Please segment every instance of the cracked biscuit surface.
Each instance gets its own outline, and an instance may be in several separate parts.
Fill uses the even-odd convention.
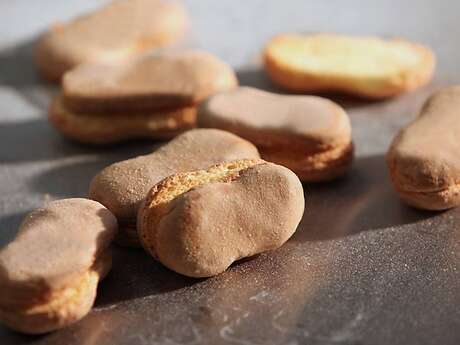
[[[116,0],[103,7],[92,12],[78,17],[68,22],[54,24],[39,40],[35,54],[35,61],[42,75],[47,79],[53,81],[59,81],[64,73],[82,63],[97,62],[117,62],[144,51],[157,47],[161,47],[175,42],[184,34],[187,24],[187,15],[185,10],[178,2],[159,0]]]
[[[108,166],[95,176],[91,182],[89,192],[90,198],[99,201],[115,214],[120,224],[120,234],[116,242],[123,245],[138,246],[136,227],[136,218],[139,205],[151,187],[166,177],[175,173],[205,168],[211,165],[224,161],[247,158],[260,158],[259,154],[255,146],[249,142],[231,133],[216,129],[195,129],[186,132],[150,154],[119,162]]]
[[[153,256],[169,268],[179,273],[193,277],[208,277],[224,272],[234,261],[266,251],[276,249],[288,240],[296,230],[304,211],[304,197],[302,185],[296,175],[287,168],[261,160],[239,160],[217,164],[205,170],[181,173],[169,176],[151,189],[139,211],[138,218],[139,237],[144,248]]]

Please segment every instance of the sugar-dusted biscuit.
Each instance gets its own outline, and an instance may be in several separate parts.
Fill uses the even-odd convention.
[[[302,181],[315,181],[328,180],[344,174],[350,166],[353,158],[353,148],[350,121],[344,110],[337,104],[327,99],[315,96],[301,96],[279,95],[248,87],[240,88],[212,96],[200,106],[198,116],[199,127],[218,128],[232,132],[253,143],[257,146],[264,159],[286,166],[296,173]]]
[[[429,82],[433,75],[435,64],[435,58],[433,52],[427,47],[401,39],[386,40],[375,37],[360,37],[332,34],[313,34],[309,35],[291,34],[282,34],[273,38],[266,46],[264,54],[265,69],[274,83],[288,90],[296,92],[342,92],[362,97],[379,99],[394,96],[417,88]]]
[[[212,54],[198,50],[182,50],[171,52],[162,52],[144,55],[121,64],[91,64],[83,65],[65,74],[63,81],[63,96],[66,107],[75,112],[82,113],[104,113],[123,112],[127,110],[146,110],[165,109],[196,105],[212,94],[234,88],[238,83],[235,73],[230,66]]]
[[[276,249],[288,240],[294,233],[302,217],[304,210],[304,195],[302,186],[296,175],[287,168],[260,160],[237,160],[216,165],[204,170],[180,173],[168,177],[154,186],[150,191],[139,211],[138,227],[139,237],[144,248],[167,267],[179,273],[193,277],[207,277],[216,275],[226,270],[234,261],[266,251]]]
[[[125,63],[113,65],[90,64],[80,66],[64,75],[62,93],[55,98],[49,110],[49,121],[63,134],[80,142],[96,144],[108,144],[125,140],[144,138],[157,139],[169,139],[196,126],[196,106],[211,94],[235,88],[238,83],[234,72],[230,66],[209,53],[193,50],[186,50],[178,52],[165,52],[145,55]]]
[[[56,24],[40,38],[36,50],[36,63],[43,76],[51,81],[58,81],[65,72],[82,63],[95,62],[115,62],[123,60],[128,57],[155,47],[160,47],[173,43],[183,36],[187,22],[187,16],[184,8],[176,2],[161,0],[116,0],[105,6],[85,15],[80,16],[68,22]]]
[[[59,132],[72,139],[84,143],[101,145],[104,144],[110,144],[126,140],[143,138],[147,139],[162,140],[170,139],[183,132],[195,127],[196,119],[196,107],[192,106],[168,110],[168,109],[151,113],[133,112],[124,114],[120,113],[110,115],[82,114],[75,113],[69,110],[63,105],[62,96],[58,96],[53,101],[50,107],[48,119]]]
[[[418,117],[411,123],[400,131],[393,141],[387,153],[386,158],[391,178],[396,190],[404,201],[417,208],[432,210],[442,210],[460,205],[460,142],[459,138],[460,128],[460,86],[453,86],[439,91],[427,100]]]
[[[120,235],[117,239],[117,244],[138,246],[138,239],[136,231],[136,219],[139,206],[151,187],[169,175],[180,172],[199,169],[224,161],[247,158],[258,158],[259,154],[255,146],[231,133],[215,129],[195,129],[184,133],[152,153],[113,164],[104,169],[94,177],[90,185],[89,196],[93,199],[99,201],[115,214],[120,224]]]
[[[99,203],[88,199],[66,199],[52,202],[42,208],[35,210],[26,217],[21,225],[16,238],[0,251],[0,321],[18,331],[34,334],[49,332],[64,327],[81,319],[88,313],[94,303],[98,283],[111,268],[111,255],[108,247],[117,230],[117,219],[104,207]]]

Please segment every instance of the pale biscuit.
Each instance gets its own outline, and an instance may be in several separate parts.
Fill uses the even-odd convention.
[[[91,182],[89,192],[90,198],[99,201],[115,214],[120,224],[120,235],[116,242],[125,245],[138,245],[137,236],[135,232],[137,212],[140,204],[152,186],[171,174],[205,168],[211,165],[224,161],[247,158],[259,158],[259,154],[255,146],[233,134],[218,129],[195,129],[184,133],[160,148],[153,153],[113,164],[103,170],[95,176]]]
[[[169,139],[196,126],[196,107],[202,100],[215,93],[235,88],[238,83],[234,71],[225,63],[209,53],[192,50],[178,52],[151,54],[143,56],[126,63],[113,65],[83,65],[65,74],[62,93],[56,97],[50,108],[49,119],[61,133],[80,142],[96,144],[108,144],[125,140],[142,138],[159,139]]]
[[[428,83],[432,77],[435,65],[435,58],[433,52],[427,47],[401,39],[386,40],[374,37],[360,37],[332,34],[313,34],[309,35],[289,34],[283,34],[275,37],[267,44],[264,54],[265,68],[272,81],[285,89],[297,92],[342,92],[362,97],[379,99],[394,96],[417,88]]]
[[[386,157],[392,181],[397,191],[403,200],[409,204],[418,208],[433,210],[442,210],[460,205],[460,143],[458,135],[460,131],[460,86],[453,86],[439,91],[427,100],[418,117],[411,123],[400,131],[393,141]]]
[[[111,268],[111,255],[108,247],[117,230],[117,220],[107,209],[97,202],[86,199],[66,199],[52,202],[43,208],[34,211],[27,216],[21,225],[16,238],[0,251],[0,320],[8,326],[22,332],[35,334],[48,332],[64,327],[81,319],[88,313],[94,302],[98,283]]]
[[[186,107],[169,110],[157,111],[152,113],[132,112],[123,114],[121,113],[111,115],[81,114],[75,113],[65,107],[62,101],[62,97],[58,96],[53,101],[50,107],[49,114],[49,120],[60,133],[74,140],[84,143],[101,145],[102,144],[110,144],[126,140],[146,138],[146,139],[163,140],[170,139],[183,132],[195,127],[196,121],[196,107]]]
[[[294,233],[302,217],[304,210],[304,196],[302,186],[296,175],[287,168],[260,160],[240,160],[219,164],[204,170],[176,174],[168,177],[153,187],[139,211],[138,228],[140,240],[145,249],[167,267],[179,273],[192,277],[209,277],[224,272],[234,261],[266,251],[276,249],[287,241]]]
[[[187,15],[184,8],[176,2],[160,0],[116,0],[101,8],[85,15],[80,16],[66,23],[56,24],[40,38],[36,50],[36,64],[44,77],[53,81],[58,81],[65,72],[82,63],[95,62],[115,62],[123,60],[128,57],[155,47],[161,47],[175,42],[184,34],[187,23]]]
[[[218,128],[230,131],[255,144],[264,159],[286,166],[292,170],[304,181],[318,181],[329,180],[343,175],[351,165],[353,158],[353,148],[350,121],[345,111],[337,104],[327,99],[315,96],[303,96],[279,95],[248,87],[241,87],[234,90],[212,96],[199,107],[198,122],[200,127]]]

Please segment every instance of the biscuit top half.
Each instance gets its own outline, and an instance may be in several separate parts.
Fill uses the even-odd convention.
[[[117,61],[146,46],[168,43],[184,33],[187,23],[187,16],[184,8],[176,2],[160,0],[115,0],[106,6],[85,15],[80,16],[70,22],[56,25],[41,39],[39,49],[52,49],[58,55],[76,64],[84,62],[97,61]]]
[[[255,146],[247,141],[231,133],[215,129],[196,129],[185,132],[151,154],[116,163],[106,168],[92,179],[89,194],[91,198],[100,202],[107,207],[119,218],[130,221],[135,220],[138,207],[150,188],[164,178],[174,173],[206,168],[211,165],[224,161],[246,158],[260,158],[259,154]]]
[[[240,87],[234,90],[212,96],[199,107],[199,125],[203,127],[215,127],[229,130],[253,142],[258,146],[262,147],[273,146],[291,148],[299,148],[305,151],[317,151],[347,144],[351,141],[351,128],[349,119],[345,111],[337,104],[327,99],[315,96],[285,95],[276,94],[249,87]]]
[[[135,100],[135,106],[147,102],[150,109],[173,107],[196,104],[214,93],[231,89],[237,86],[238,82],[232,68],[216,57],[206,52],[194,50],[187,50],[178,52],[165,52],[148,54],[127,63],[107,65],[83,65],[65,74],[63,81],[63,95],[69,107],[76,111],[90,111],[92,107],[98,107],[97,102],[102,103],[101,108],[111,102],[121,102],[131,99]]]
[[[88,199],[75,198],[56,201],[50,203],[46,206],[30,213],[22,223],[15,239],[0,251],[0,296],[4,297],[28,289],[38,291],[63,288],[90,268],[102,251],[108,247],[118,228],[116,219],[108,210],[99,203]]]
[[[460,130],[460,86],[454,86],[439,91],[427,100],[418,117],[398,134],[394,140],[387,154],[387,160],[392,174],[400,188],[409,191],[436,192],[460,183],[460,140],[459,136]]]

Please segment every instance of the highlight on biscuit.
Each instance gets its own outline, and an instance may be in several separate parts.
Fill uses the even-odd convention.
[[[239,160],[215,165],[205,170],[194,171],[172,175],[154,186],[149,192],[138,213],[138,230],[141,243],[150,254],[171,269],[179,273],[193,277],[209,277],[223,272],[236,260],[279,247],[293,234],[304,211],[304,199],[302,186],[296,175],[287,168],[260,160]]]
[[[413,90],[426,84],[431,80],[435,66],[435,57],[433,53],[428,47],[401,39],[393,39],[387,40],[375,37],[363,37],[334,34],[312,34],[308,35],[292,34],[280,34],[269,41],[265,48],[264,55],[265,69],[272,81],[281,87],[294,92],[308,93],[315,92],[341,92],[366,98],[377,99],[395,96],[405,92]]]

